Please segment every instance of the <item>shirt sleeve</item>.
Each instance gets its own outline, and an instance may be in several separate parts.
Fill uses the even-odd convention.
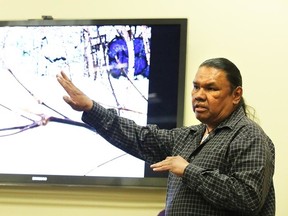
[[[199,193],[208,201],[212,204],[218,207],[253,215],[258,213],[263,205],[271,187],[273,187],[272,182],[272,178],[274,170],[274,148],[272,142],[260,129],[256,129],[253,127],[246,127],[231,143],[227,152],[227,162],[229,165],[229,169],[225,174],[218,169],[206,169],[202,167],[194,165],[193,162],[186,167],[182,181],[192,189]]]
[[[116,111],[112,109],[106,109],[94,101],[92,109],[88,112],[84,112],[82,116],[82,120],[86,123],[95,128],[98,133],[111,144],[134,156],[143,160],[149,163],[154,163],[164,159],[170,154],[171,150],[169,143],[172,143],[172,132],[169,132],[169,130],[161,130],[155,125],[139,126],[133,121],[129,119],[118,116]]]

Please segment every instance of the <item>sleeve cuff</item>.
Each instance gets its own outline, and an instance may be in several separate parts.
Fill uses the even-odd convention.
[[[191,188],[197,190],[198,187],[201,186],[202,183],[201,178],[201,174],[203,171],[203,169],[190,163],[186,168],[185,168],[183,177],[182,178],[182,182],[187,185]]]

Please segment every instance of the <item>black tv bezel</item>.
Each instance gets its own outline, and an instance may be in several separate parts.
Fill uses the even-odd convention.
[[[183,126],[184,122],[184,97],[185,83],[186,61],[187,31],[188,22],[187,18],[170,18],[120,19],[69,19],[53,20],[55,19],[24,20],[0,21],[0,28],[6,26],[46,26],[91,25],[154,25],[152,26],[161,25],[180,25],[179,64],[178,73],[178,83],[177,106],[177,121],[176,126],[179,127]],[[44,175],[8,174],[0,174],[0,185],[25,186],[29,185],[32,186],[74,186],[89,187],[97,186],[138,187],[166,187],[167,183],[167,173],[162,174],[158,174],[155,176],[140,178],[121,177],[75,176]],[[32,178],[38,179],[33,181]]]

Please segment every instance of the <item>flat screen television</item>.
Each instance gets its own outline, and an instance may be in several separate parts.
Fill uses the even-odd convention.
[[[73,111],[61,98],[66,94],[55,78],[62,69],[80,89],[93,99],[105,107],[116,109],[119,115],[132,119],[140,125],[156,124],[161,128],[168,129],[183,126],[184,81],[186,57],[187,19],[178,18],[176,19],[121,19],[99,20],[38,20],[16,21],[0,21],[0,118],[0,185],[56,185],[103,186],[162,187],[166,186],[167,173],[154,173],[146,163],[114,147],[106,141],[92,128],[81,121],[81,112]]]

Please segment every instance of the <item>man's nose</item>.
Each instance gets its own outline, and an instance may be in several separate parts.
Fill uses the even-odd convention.
[[[194,98],[197,100],[202,100],[206,99],[206,93],[204,89],[203,88],[199,88],[195,93],[194,91]]]

